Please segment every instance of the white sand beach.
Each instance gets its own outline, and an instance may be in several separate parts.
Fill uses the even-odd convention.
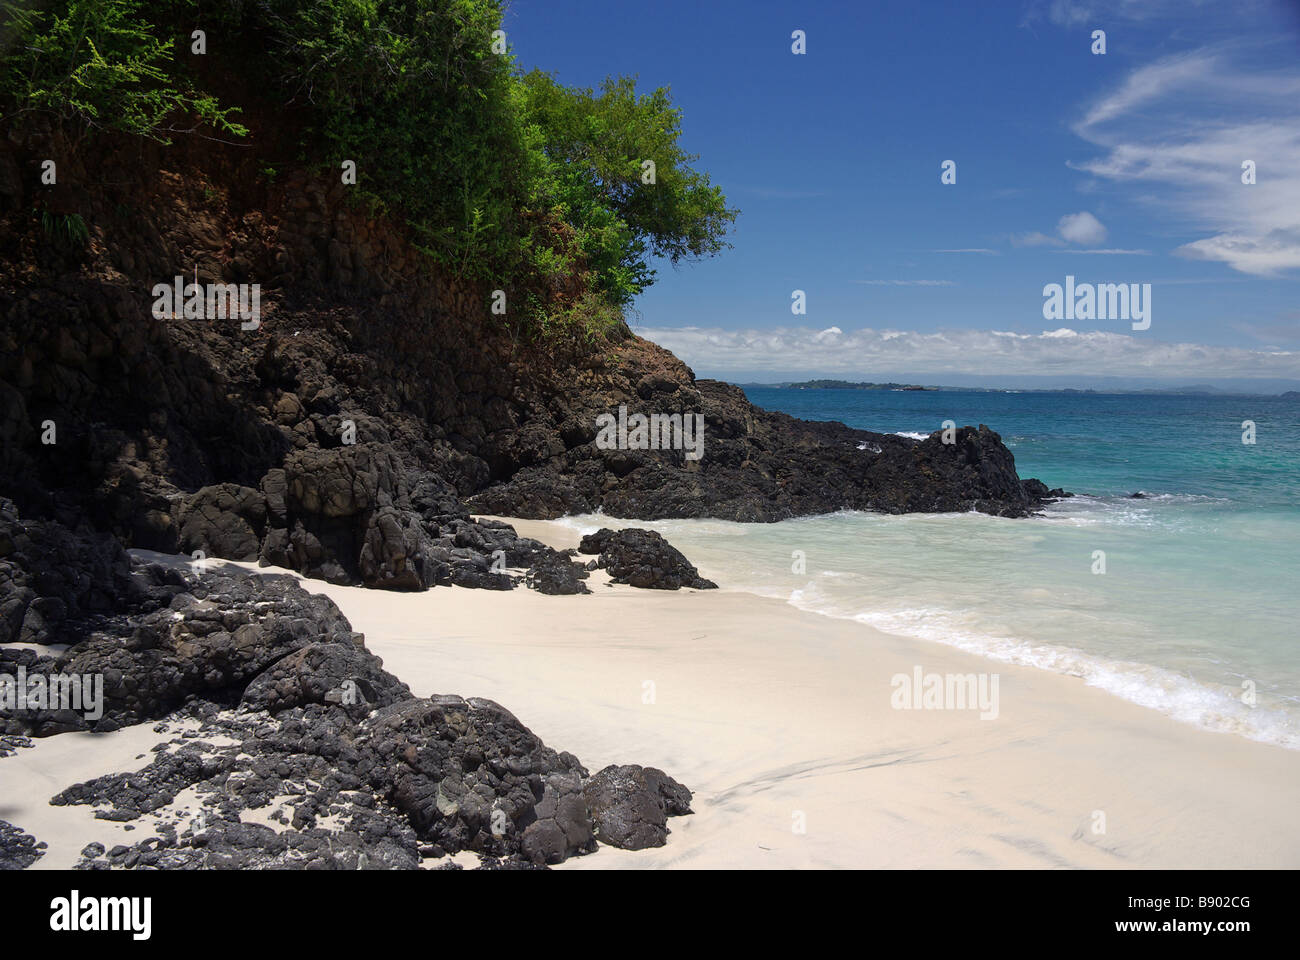
[[[694,791],[694,816],[672,819],[666,847],[631,853],[610,848],[568,861],[561,869],[639,868],[1300,867],[1300,752],[1200,730],[1058,674],[986,661],[958,650],[796,610],[783,602],[729,590],[664,592],[610,585],[599,570],[589,580],[595,595],[556,597],[521,589],[505,593],[447,587],[408,595],[306,582],[334,599],[375,653],[419,695],[451,693],[497,699],[550,746],[575,753],[592,772],[610,763],[657,765]],[[52,844],[40,866],[61,867],[90,839],[118,842],[119,825],[93,821],[87,808],[48,808],[43,799],[77,779],[128,767],[157,737],[144,725],[117,734],[57,736],[0,762],[1,815]],[[920,666],[926,673],[999,674],[997,719],[980,719],[979,710],[904,710],[891,707],[891,678]],[[576,544],[576,533],[557,523],[512,520],[519,532],[562,548]]]

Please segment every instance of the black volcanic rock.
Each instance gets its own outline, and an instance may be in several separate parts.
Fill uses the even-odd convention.
[[[1059,488],[1050,489],[1043,483],[1036,479],[1031,478],[1024,481],[1024,487],[1028,495],[1034,500],[1040,503],[1046,503],[1060,499],[1069,498],[1074,495]]]
[[[586,594],[592,592],[583,582],[589,575],[582,565],[572,561],[567,555],[554,551],[540,557],[528,571],[526,582],[529,587],[544,594],[557,595]]]
[[[612,765],[601,770],[586,783],[584,793],[595,828],[595,835],[598,840],[623,849],[635,850],[665,845],[668,831],[666,817],[690,814],[691,792],[656,768],[645,768],[635,765],[616,766]]]
[[[235,484],[225,483],[201,488],[179,508],[177,515],[180,551],[189,553],[200,550],[207,556],[239,560],[257,560],[267,517],[267,499],[260,491]]]
[[[351,716],[364,717],[372,710],[412,697],[409,688],[383,669],[382,660],[355,643],[314,643],[282,657],[245,687],[240,701],[253,709],[263,709],[272,713],[313,703],[339,705]]]
[[[587,554],[599,554],[597,564],[609,573],[612,581],[643,588],[673,590],[688,587],[699,589],[717,589],[717,584],[699,576],[696,568],[658,533],[638,528],[628,528],[617,531],[604,528],[582,538],[578,551]]]
[[[314,644],[358,645],[359,638],[330,599],[306,592],[293,578],[282,576],[243,577],[213,574],[186,580],[188,589],[173,596],[170,604],[148,612],[132,611],[86,625],[86,637],[42,666],[47,673],[103,676],[103,716],[89,721],[80,712],[29,711],[11,718],[0,717],[0,728],[41,736],[66,730],[109,730],[163,716],[194,695],[218,700],[235,699],[254,678],[292,652]],[[145,565],[137,573],[146,588],[165,586],[165,574]]]
[[[77,630],[65,630],[65,626],[115,609],[121,600],[137,597],[137,585],[132,581],[129,558],[116,538],[86,530],[75,532],[54,521],[22,520],[13,502],[0,497],[0,643],[21,642],[41,644],[68,642],[78,636]]]
[[[0,871],[25,869],[44,855],[46,844],[7,822],[0,819]]]
[[[596,836],[631,850],[664,843],[666,816],[689,813],[690,792],[654,768],[612,767],[592,779],[574,756],[549,749],[510,713],[490,700],[437,695],[419,700],[408,696],[358,719],[333,703],[286,708],[271,723],[262,712],[200,711],[202,728],[160,751],[148,767],[131,774],[113,774],[69,787],[51,800],[55,805],[94,804],[108,807],[96,815],[116,821],[163,817],[181,792],[194,787],[202,807],[177,821],[150,821],[162,838],[104,852],[102,845],[87,852],[80,867],[239,868],[269,867],[309,869],[409,868],[418,864],[421,855],[439,856],[464,850],[520,863],[546,865],[596,850]],[[282,821],[292,831],[278,832],[240,821],[242,811],[261,809],[290,795],[293,816]]]
[[[54,521],[23,521],[11,504],[0,504],[0,542],[5,548],[0,609],[31,609],[46,598],[41,589],[112,583],[122,588],[87,605],[69,604],[59,617],[57,635],[70,648],[0,650],[0,672],[28,671],[103,676],[103,717],[87,720],[83,712],[25,709],[0,717],[0,755],[14,752],[37,738],[74,730],[106,731],[156,718],[163,733],[175,719],[199,724],[163,747],[142,771],[104,776],[63,789],[51,803],[97,805],[96,817],[121,823],[146,818],[158,836],[106,851],[101,843],[87,847],[80,866],[86,869],[139,868],[399,869],[419,866],[426,850],[446,854],[468,849],[507,865],[546,865],[595,849],[596,823],[586,801],[588,773],[575,756],[549,748],[506,709],[489,700],[446,695],[418,698],[373,655],[330,598],[309,593],[291,576],[246,573],[229,565],[156,562],[128,557],[107,534],[70,532]],[[458,537],[535,564],[530,575],[562,581],[584,571],[566,555],[519,537],[505,524],[474,525],[455,516],[437,536],[450,545]],[[31,838],[0,823],[0,865],[24,866],[41,853]],[[243,821],[243,813],[279,803],[282,831]],[[180,793],[193,786],[203,806],[179,819],[173,805]],[[689,793],[669,782],[659,795],[676,797],[666,813],[686,813]],[[606,805],[631,801],[601,790]],[[481,558],[470,548],[444,548]]]
[[[18,735],[6,734],[0,734],[0,758],[4,758],[12,755],[22,748],[28,748],[32,746],[32,742],[29,738]]]
[[[574,447],[547,462],[520,469],[507,480],[470,498],[474,507],[483,511],[542,518],[601,509],[614,516],[642,519],[709,517],[752,522],[766,522],[848,508],[892,513],[977,511],[1012,517],[1027,515],[1052,496],[1044,484],[1026,485],[1015,472],[1014,459],[997,434],[984,426],[958,428],[947,444],[942,430],[923,440],[853,429],[841,424],[804,421],[751,406],[739,388],[718,382],[682,378],[671,402],[705,415],[704,456],[688,462],[680,451],[596,450],[593,443]],[[613,393],[590,414],[627,402],[630,411],[661,412],[620,393]]]

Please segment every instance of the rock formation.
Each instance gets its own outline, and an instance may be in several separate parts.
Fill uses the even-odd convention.
[[[549,749],[508,711],[492,701],[448,695],[419,698],[383,667],[330,599],[306,591],[295,578],[198,565],[170,565],[129,557],[110,535],[22,519],[12,503],[0,502],[0,573],[6,580],[6,629],[26,638],[27,648],[0,648],[0,675],[99,675],[105,682],[97,716],[57,706],[0,713],[0,747],[11,753],[36,738],[73,730],[111,731],[127,725],[162,719],[164,726],[194,722],[142,770],[69,786],[51,801],[56,804],[96,804],[96,817],[123,822],[144,818],[158,835],[131,846],[87,848],[83,867],[181,867],[412,868],[463,849],[514,864],[546,865],[596,849],[596,840],[633,849],[664,841],[664,816],[689,813],[690,792],[659,771],[592,778],[575,756]],[[41,855],[41,845],[18,829],[0,822],[0,866],[25,867]],[[629,830],[630,810],[642,810],[647,781],[665,804],[653,821]],[[180,820],[170,808],[180,791],[193,787],[203,807]],[[244,814],[270,808],[284,816],[283,830],[244,821]],[[72,601],[56,607],[46,589],[63,590]],[[504,543],[514,532],[500,523],[487,528]],[[42,566],[53,555],[62,563],[52,581]]]

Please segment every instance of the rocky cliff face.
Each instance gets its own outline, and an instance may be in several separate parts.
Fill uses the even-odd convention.
[[[631,519],[706,516],[759,522],[847,507],[895,512],[970,510],[1020,517],[1038,506],[1047,488],[1018,479],[1011,454],[988,428],[962,428],[954,443],[887,436],[761,411],[729,385],[700,379],[671,354],[625,331],[607,343],[540,347],[518,343],[489,308],[489,292],[431,272],[401,229],[354,207],[331,171],[270,176],[237,149],[189,140],[169,148],[108,139],[73,145],[53,131],[28,130],[0,144],[0,440],[0,488],[28,514],[109,530],[127,545],[276,563],[324,578],[411,590],[446,581],[483,545],[465,509],[540,518],[598,509]],[[261,325],[248,331],[236,320],[154,316],[152,287],[179,276],[189,283],[260,283]],[[596,418],[622,407],[633,412],[703,416],[702,457],[690,460],[682,450],[601,449]],[[59,218],[76,214],[87,224],[90,239],[83,246],[59,232]],[[58,184],[40,183],[41,160],[57,159]]]

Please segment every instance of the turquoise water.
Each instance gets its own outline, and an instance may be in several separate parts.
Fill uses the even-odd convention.
[[[993,658],[1071,674],[1116,695],[1205,728],[1300,749],[1300,403],[1271,398],[1029,393],[806,391],[750,389],[755,404],[809,419],[833,419],[877,432],[928,433],[950,418],[960,425],[984,423],[999,432],[1016,457],[1018,472],[1080,495],[1049,507],[1044,517],[1014,520],[967,514],[890,516],[849,512],[769,524],[681,521],[642,524],[658,529],[722,586],[777,597],[824,615],[855,619],[887,631],[946,643]],[[1255,422],[1256,443],[1242,443],[1244,420]],[[795,550],[806,553],[806,571],[792,571]],[[601,517],[571,518],[583,530],[599,525]]]

